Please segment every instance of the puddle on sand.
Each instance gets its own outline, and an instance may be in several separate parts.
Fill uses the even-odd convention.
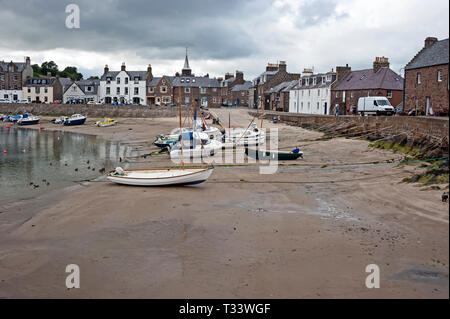
[[[411,269],[407,269],[395,275],[395,279],[405,280],[424,283],[431,284],[438,284],[444,286],[449,286],[449,278],[448,273],[426,269],[421,269],[413,268]]]

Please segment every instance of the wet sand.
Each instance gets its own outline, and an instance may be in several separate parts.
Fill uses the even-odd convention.
[[[299,169],[270,175],[259,175],[258,171],[217,167],[208,182],[195,187],[143,188],[114,185],[103,180],[78,185],[28,201],[0,206],[0,298],[333,298],[448,298],[449,227],[448,206],[440,201],[441,191],[424,191],[416,184],[401,183],[401,179],[421,170],[418,165],[392,166],[371,166],[366,163],[402,160],[403,155],[384,150],[370,149],[366,141],[339,138],[319,141],[320,133],[265,121],[264,127],[279,128],[280,148],[291,149],[298,144],[305,153],[305,159],[292,163],[280,163],[283,169]],[[154,151],[151,143],[156,135],[177,127],[177,118],[163,119],[120,119],[117,127],[99,128],[92,126],[96,119],[89,119],[88,125],[63,129],[135,144],[141,155]],[[251,118],[245,110],[216,110],[226,123],[231,111],[232,126],[247,126]],[[67,264],[79,264],[81,273],[81,288],[68,290],[65,285]],[[381,289],[366,289],[367,264],[378,264],[381,272]],[[128,166],[139,168],[159,166],[169,158],[162,156],[129,159]],[[40,129],[62,129],[44,121]]]

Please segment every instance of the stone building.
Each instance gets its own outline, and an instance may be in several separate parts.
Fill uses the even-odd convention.
[[[195,101],[196,106],[213,107],[220,107],[221,101],[221,87],[219,81],[214,78],[210,78],[209,75],[203,76],[195,76],[190,67],[187,52],[186,53],[185,62],[181,74],[179,72],[174,76],[151,77],[147,83],[147,105],[165,106],[173,104],[179,105],[179,91],[181,91],[181,104],[192,107]]]
[[[6,99],[11,101],[15,101],[23,99],[22,90],[23,86],[28,78],[33,77],[33,70],[31,66],[30,58],[26,57],[24,62],[10,62],[0,61],[0,99]]]
[[[405,111],[416,110],[416,114],[437,115],[448,115],[449,107],[449,39],[438,41],[438,39],[433,37],[429,37],[425,39],[425,45],[405,67]]]
[[[61,83],[57,77],[51,77],[49,73],[48,76],[43,78],[41,77],[34,77],[28,78],[22,88],[22,93],[23,99],[27,99],[30,103],[47,103],[45,104],[53,103],[57,101],[61,102],[63,95],[63,87]]]
[[[152,70],[151,65],[148,66],[147,71],[127,71],[126,68],[125,63],[123,63],[120,71],[110,71],[108,65],[105,66],[104,73],[100,80],[100,102],[107,104],[117,103],[120,104],[140,104],[142,105],[146,103],[147,82],[152,78]]]
[[[269,102],[269,109],[276,111],[283,111],[288,112],[289,108],[289,90],[297,84],[297,80],[283,82],[271,88],[264,93]]]
[[[280,84],[284,82],[288,82],[299,79],[300,74],[287,73],[287,66],[285,61],[281,61],[277,64],[269,63],[266,67],[266,71],[261,74],[253,80],[253,86],[255,87],[254,96],[250,99],[258,105],[258,109],[264,106],[265,109],[270,109],[275,106],[271,104],[270,95],[269,90]]]
[[[63,103],[81,103],[96,102],[96,103],[100,102],[100,96],[99,92],[100,80],[83,80],[79,81],[73,83],[69,86],[64,89],[63,98]]]
[[[332,85],[331,98],[331,114],[335,113],[336,106],[339,106],[339,114],[351,114],[353,109],[357,107],[358,101],[360,97],[375,96],[382,96],[387,97],[393,107],[399,106],[402,102],[403,82],[403,78],[395,72],[389,68],[390,64],[388,58],[384,57],[377,57],[373,63],[373,68],[353,71],[348,66],[336,68],[337,76],[337,81]]]
[[[331,94],[331,89],[332,85],[336,80],[337,75],[332,68],[331,72],[315,74],[311,69],[305,69],[297,83],[290,91],[289,112],[307,114],[313,114],[328,115],[330,114]]]
[[[248,106],[249,104],[249,89],[252,85],[252,82],[248,81],[246,81],[242,84],[238,84],[233,86],[228,96],[227,100],[231,102],[233,106]]]

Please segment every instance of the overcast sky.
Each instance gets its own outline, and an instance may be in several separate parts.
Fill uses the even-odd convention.
[[[265,70],[266,63],[286,60],[289,72],[301,72],[303,68],[314,67],[315,72],[325,72],[347,63],[354,69],[371,67],[375,56],[385,56],[390,58],[392,69],[397,72],[422,48],[424,39],[429,35],[441,39],[449,37],[449,0],[250,0],[76,0],[0,0],[0,60],[22,61],[25,56],[30,56],[33,64],[53,59],[61,69],[68,65],[77,66],[84,76],[101,75],[105,64],[109,65],[111,70],[118,70],[122,62],[126,62],[128,70],[145,70],[148,64],[152,65],[154,75],[173,74],[181,69],[184,61],[185,47],[189,47],[190,66],[196,75],[223,76],[225,72],[243,71],[246,79],[251,80]],[[65,9],[69,3],[79,4],[81,14],[81,29],[69,29],[65,27],[66,16]]]

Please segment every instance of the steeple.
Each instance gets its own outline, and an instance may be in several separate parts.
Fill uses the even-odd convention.
[[[182,76],[191,76],[191,70],[189,65],[188,56],[188,49],[186,46],[186,53],[184,66],[182,70]]]

